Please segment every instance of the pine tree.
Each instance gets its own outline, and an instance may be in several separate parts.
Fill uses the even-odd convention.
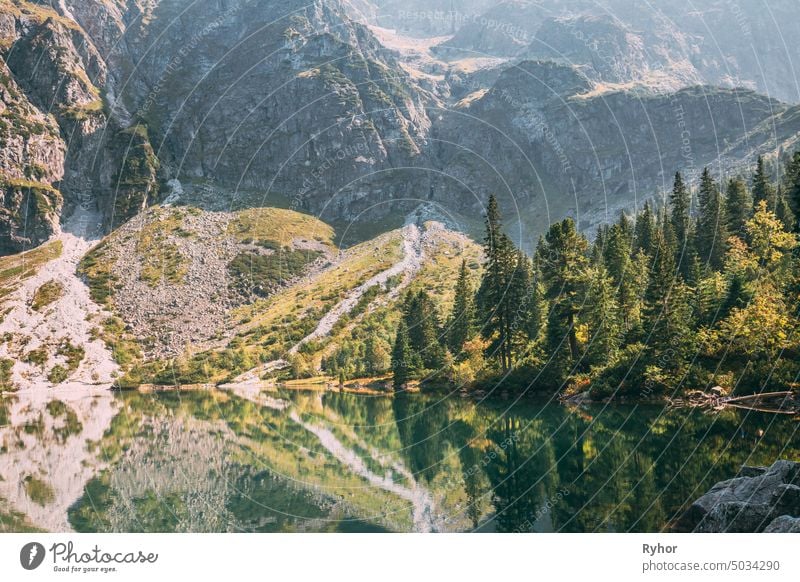
[[[589,335],[585,361],[591,366],[600,366],[614,359],[620,344],[620,333],[619,310],[612,281],[604,268],[602,266],[592,268],[587,274],[587,288],[585,306],[581,319],[587,323],[589,328]]]
[[[676,247],[675,261],[681,274],[687,277],[693,248],[690,234],[691,226],[691,194],[684,182],[681,173],[676,172],[673,189],[670,197],[671,205],[670,221],[675,238]]]
[[[509,291],[512,285],[517,266],[517,252],[512,240],[502,231],[502,221],[495,197],[491,196],[489,200],[485,222],[486,232],[484,242],[484,250],[487,261],[480,287],[477,294],[477,307],[480,315],[481,331],[483,338],[490,341],[486,355],[497,358],[504,372],[509,370],[513,363],[512,339],[509,332],[517,307],[511,304],[512,297]]]
[[[630,225],[630,222],[623,212],[620,218],[619,222],[613,225],[609,230],[608,237],[604,251],[604,260],[605,266],[612,279],[614,287],[619,286],[631,256],[633,243],[633,230]]]
[[[746,223],[752,215],[753,203],[744,181],[739,178],[729,180],[727,187],[725,203],[725,213],[727,221],[727,226],[729,233],[738,236],[742,235]]]
[[[675,283],[675,272],[676,274],[674,255],[667,242],[663,228],[659,233],[656,243],[656,250],[652,266],[648,285],[645,296],[646,302],[647,317],[650,327],[660,317],[667,306],[670,292]]]
[[[651,204],[647,200],[642,211],[637,218],[635,229],[635,250],[642,251],[648,255],[652,255],[657,232],[656,220],[652,210]]]
[[[709,169],[705,168],[702,174],[698,198],[699,210],[698,225],[696,233],[696,247],[701,266],[708,266],[716,271],[722,269],[727,248],[728,231],[721,197],[718,186],[711,176]]]
[[[641,330],[644,303],[644,296],[647,289],[651,259],[650,255],[643,250],[638,250],[628,265],[618,290],[618,299],[620,315],[620,323],[623,330],[629,337],[639,337]],[[657,232],[654,236],[654,241],[657,237]]]
[[[785,195],[788,202],[796,218],[800,218],[800,149],[793,154],[787,166],[785,177],[786,188]],[[793,227],[793,232],[800,232],[800,220],[797,220]]]
[[[461,353],[465,342],[473,337],[475,329],[475,317],[474,294],[470,280],[466,261],[462,260],[459,276],[456,284],[454,302],[448,326],[448,346],[451,352],[458,357]]]
[[[509,286],[507,303],[510,309],[510,314],[508,320],[508,328],[505,335],[508,339],[508,355],[511,365],[518,359],[519,355],[525,348],[528,341],[528,327],[530,323],[530,305],[532,286],[532,266],[531,261],[522,250],[517,250],[515,261],[515,271]]]
[[[790,206],[788,201],[784,195],[783,190],[780,186],[777,188],[775,214],[789,232],[794,232],[796,229],[796,220],[795,215]]]
[[[548,311],[548,305],[545,296],[545,290],[542,281],[542,275],[537,264],[532,270],[527,313],[527,324],[525,330],[528,340],[535,344],[539,342],[546,324],[546,318]]]
[[[540,266],[547,297],[551,305],[551,315],[548,321],[548,335],[549,349],[553,352],[558,350],[564,337],[559,337],[562,330],[566,335],[570,358],[574,361],[579,357],[576,333],[576,316],[579,312],[583,300],[585,273],[589,263],[586,255],[588,248],[588,240],[576,231],[574,222],[569,218],[558,223],[553,224],[537,249],[537,262]]]
[[[413,354],[417,355],[426,369],[433,370],[438,370],[442,365],[444,353],[444,348],[441,343],[442,334],[439,328],[439,322],[435,303],[423,289],[416,293],[410,293],[407,297],[403,307],[404,321],[406,325],[410,349]]]
[[[756,170],[752,182],[752,188],[754,205],[757,206],[760,201],[765,201],[769,210],[774,211],[776,207],[777,202],[775,189],[771,181],[766,169],[765,163],[762,156],[758,156]]]
[[[591,248],[591,263],[597,265],[604,261],[606,242],[609,236],[609,225],[603,224],[598,227],[598,230],[596,236]],[[541,245],[541,237],[539,243]]]
[[[398,326],[392,356],[392,360],[393,382],[395,391],[400,390],[412,379],[413,370],[412,358],[412,352],[409,344],[408,331],[405,321],[401,320]]]

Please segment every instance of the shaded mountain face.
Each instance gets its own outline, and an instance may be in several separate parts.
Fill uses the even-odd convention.
[[[381,221],[430,202],[467,230],[474,225],[489,192],[515,200],[523,241],[530,241],[549,222],[572,212],[588,229],[611,213],[657,193],[676,169],[694,171],[709,163],[722,171],[794,143],[798,129],[798,111],[745,88],[749,87],[797,102],[791,91],[794,31],[784,29],[791,3],[776,2],[760,12],[750,5],[718,14],[731,1],[707,0],[703,13],[683,11],[673,3],[613,2],[601,13],[592,1],[566,0],[554,3],[475,1],[464,3],[400,3],[389,0],[231,0],[216,2],[177,0],[87,0],[75,3],[4,0],[0,2],[0,57],[5,73],[0,91],[3,149],[0,158],[0,253],[16,252],[45,241],[77,204],[98,209],[107,230],[116,228],[149,206],[164,199],[225,209],[280,204],[315,214],[330,222]],[[748,24],[752,43],[746,46],[731,28]],[[702,82],[745,89],[689,88]],[[756,58],[765,74],[755,74]]]
[[[635,82],[652,87],[676,90],[694,84],[704,84],[748,88],[790,103],[800,103],[800,90],[793,64],[800,62],[800,30],[796,22],[797,4],[791,0],[708,0],[701,2],[689,0],[666,0],[651,2],[632,0],[612,0],[602,3],[584,0],[557,0],[549,2],[512,0],[496,3],[483,14],[464,26],[450,39],[440,45],[439,50],[448,55],[462,54],[555,59],[577,66],[591,78],[620,83]]]
[[[756,152],[767,153],[777,140],[789,140],[800,128],[796,120],[799,110],[744,89],[726,90],[700,86],[667,94],[636,92],[597,92],[576,69],[542,61],[525,61],[506,70],[489,90],[476,90],[475,99],[466,98],[447,115],[439,157],[444,167],[462,182],[507,197],[506,207],[520,206],[519,219],[535,233],[566,214],[577,218],[581,229],[590,229],[613,218],[618,211],[670,189],[674,172],[679,169],[693,181],[705,165],[712,165],[717,172],[740,171],[744,162]],[[491,160],[491,164],[479,165],[477,159]]]

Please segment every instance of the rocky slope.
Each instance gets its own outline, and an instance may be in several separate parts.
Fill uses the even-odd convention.
[[[8,217],[0,231],[0,244],[4,253],[15,252],[41,243],[58,230],[60,215],[68,216],[76,206],[83,205],[100,211],[105,224],[111,225],[116,205],[125,210],[125,216],[116,216],[119,224],[143,208],[155,183],[153,172],[147,172],[146,165],[156,162],[142,154],[141,131],[132,136],[129,120],[109,114],[107,106],[114,96],[114,78],[107,69],[114,65],[93,41],[109,45],[121,37],[124,27],[117,5],[112,3],[78,3],[77,10],[91,14],[95,22],[90,30],[99,32],[97,37],[90,35],[63,2],[47,4],[17,0],[3,0],[0,4],[0,62],[7,73],[3,75],[6,142],[19,153],[13,157],[5,152],[3,198]],[[142,176],[153,179],[147,184]]]
[[[331,228],[312,217],[287,210],[268,208],[235,213],[207,212],[194,208],[157,207],[144,212],[118,229],[84,258],[80,270],[90,286],[95,300],[113,310],[120,317],[146,357],[175,357],[190,347],[201,348],[224,345],[233,331],[231,313],[235,307],[272,294],[328,264],[335,256]]]
[[[6,288],[0,298],[0,360],[4,365],[0,392],[74,383],[85,386],[111,383],[116,376],[118,367],[109,349],[96,331],[110,315],[91,300],[89,290],[76,274],[76,268],[82,256],[98,241],[101,234],[96,227],[97,217],[80,207],[66,223],[62,232],[54,236],[44,248],[55,249],[42,258],[28,257],[39,250],[26,253],[20,262],[29,272],[21,271],[17,265],[0,263]]]

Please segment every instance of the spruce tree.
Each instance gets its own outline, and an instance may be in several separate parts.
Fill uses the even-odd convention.
[[[565,332],[570,356],[573,361],[579,357],[575,325],[575,319],[581,308],[585,286],[585,273],[589,263],[587,256],[588,242],[584,236],[577,232],[573,219],[566,219],[552,225],[537,250],[537,262],[540,266],[547,297],[551,305],[551,316],[548,323],[548,335],[548,342],[558,341],[558,345],[550,345],[549,350],[554,351],[559,349],[561,342],[560,331]]]
[[[657,232],[656,220],[651,206],[650,201],[646,201],[642,211],[637,218],[635,228],[635,250],[642,251],[648,255],[652,255]]]
[[[681,175],[678,171],[675,176],[672,194],[670,195],[671,208],[670,221],[675,238],[675,261],[681,274],[687,277],[693,249],[690,233],[691,229],[691,194]]]
[[[466,261],[462,261],[456,286],[452,312],[449,320],[447,337],[449,350],[457,357],[461,354],[464,344],[474,336],[475,320],[474,292],[471,284]]]
[[[796,218],[800,219],[800,149],[793,154],[787,166],[785,177],[786,188],[785,193],[786,198]],[[800,220],[796,220],[792,230],[795,232],[800,232]]]
[[[696,247],[701,266],[706,266],[718,271],[722,269],[727,248],[728,231],[721,197],[719,189],[712,177],[708,168],[705,168],[702,174],[698,197],[699,213],[696,234]]]
[[[486,267],[477,295],[477,305],[481,327],[481,333],[484,338],[491,341],[486,354],[496,358],[505,372],[512,367],[512,339],[509,334],[512,320],[515,316],[516,306],[511,305],[512,296],[509,292],[517,268],[517,251],[511,239],[503,232],[501,216],[495,196],[490,196],[485,223],[486,231],[484,241],[484,250],[486,258]]]
[[[752,180],[752,189],[754,206],[757,206],[760,201],[765,201],[769,210],[775,211],[777,201],[776,196],[776,191],[767,172],[765,163],[762,156],[757,158],[756,170]]]
[[[620,333],[619,308],[614,287],[611,280],[604,267],[600,266],[591,269],[587,274],[587,288],[585,306],[581,319],[588,324],[589,333],[586,357],[587,363],[591,366],[601,366],[614,359],[620,344]]]
[[[607,242],[604,251],[604,263],[615,287],[620,285],[632,252],[633,240],[633,230],[624,212],[620,218],[619,222],[615,224],[609,229]]]
[[[775,213],[777,217],[784,225],[787,231],[792,232],[796,231],[796,220],[795,215],[790,206],[789,202],[786,198],[781,187],[779,185],[776,196],[776,204]]]
[[[409,344],[408,331],[405,321],[401,320],[398,326],[392,354],[392,360],[393,384],[395,390],[401,390],[412,378],[412,352]]]
[[[525,330],[528,340],[535,344],[539,342],[546,324],[546,318],[548,311],[548,305],[545,296],[545,291],[539,266],[535,265],[532,270],[528,301],[527,318],[527,324]]]
[[[656,243],[656,251],[654,256],[646,294],[646,307],[648,323],[651,329],[653,325],[663,313],[668,306],[668,298],[671,290],[675,283],[675,276],[676,272],[674,255],[665,235],[665,228],[659,232]]]
[[[725,213],[727,221],[727,226],[729,233],[735,236],[742,236],[745,225],[752,215],[753,203],[745,183],[741,178],[730,179],[727,186],[725,204]]]
[[[649,278],[649,269],[652,261],[651,256],[643,250],[638,250],[634,256],[628,263],[624,276],[618,290],[618,299],[620,315],[620,324],[627,337],[638,337],[641,332],[642,319],[644,304],[644,298]],[[657,237],[657,232],[654,236],[654,241]]]
[[[443,363],[444,349],[441,343],[442,334],[439,328],[436,305],[430,297],[423,289],[416,293],[410,293],[404,304],[404,321],[406,325],[410,350],[418,357],[425,368],[431,370],[438,370]]]

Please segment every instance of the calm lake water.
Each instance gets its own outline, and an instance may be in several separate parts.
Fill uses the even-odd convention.
[[[800,459],[799,423],[791,418],[743,411],[714,414],[641,405],[568,408],[557,404],[504,401],[480,404],[467,399],[414,395],[391,397],[300,391],[261,393],[204,392],[151,394],[98,392],[88,395],[84,389],[47,395],[22,394],[0,399],[0,532],[32,529],[129,532],[212,531],[563,531],[665,531],[685,507],[717,481],[734,476],[741,464],[769,464],[779,458]]]

